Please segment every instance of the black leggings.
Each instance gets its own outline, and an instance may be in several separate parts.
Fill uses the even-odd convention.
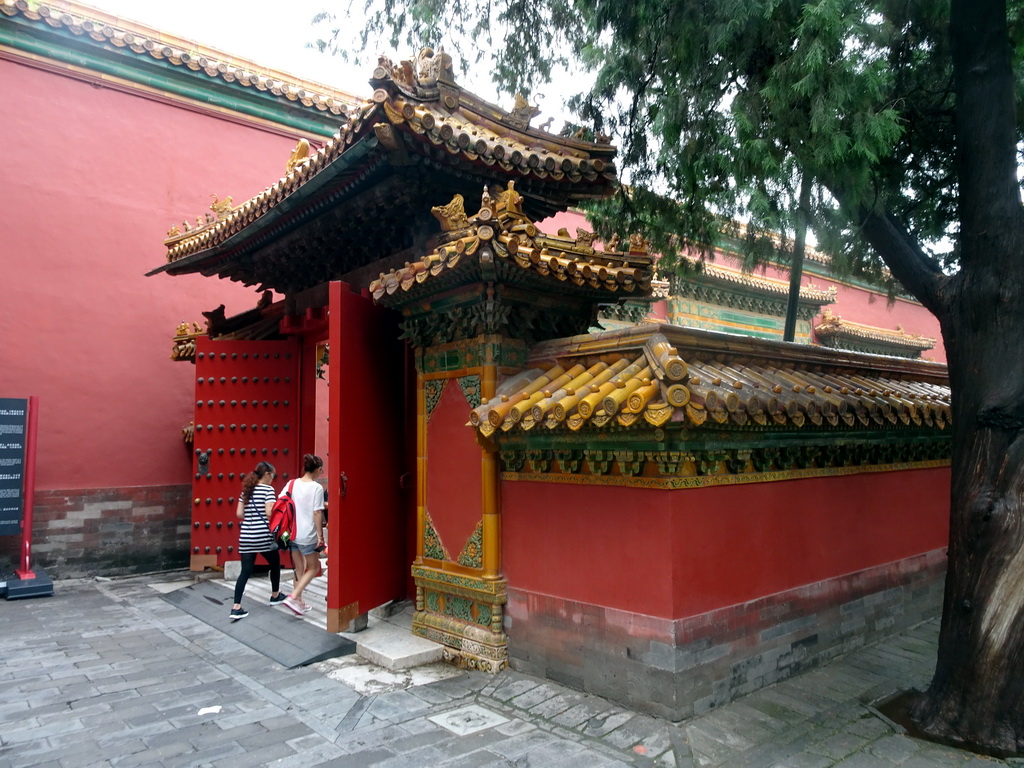
[[[253,572],[257,555],[261,553],[270,567],[270,574],[272,590],[275,593],[279,591],[280,586],[281,564],[279,550],[275,550],[259,553],[240,553],[241,568],[239,577],[236,582],[234,594],[234,604],[240,604],[247,582]]]

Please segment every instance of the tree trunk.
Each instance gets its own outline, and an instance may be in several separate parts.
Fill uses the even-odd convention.
[[[1024,366],[1021,353],[1020,318],[1024,316],[1024,298],[1019,277],[1004,274],[1002,281],[995,270],[963,282],[960,299],[943,325],[950,370],[954,430],[948,566],[936,670],[931,685],[913,707],[911,715],[924,732],[938,740],[1001,756],[1024,752],[1024,438]],[[1017,225],[992,238],[990,257],[1005,264],[1016,263],[1024,246]]]
[[[1020,346],[1024,312],[1024,225],[1017,177],[1015,99],[1005,0],[954,0],[951,10],[951,38],[956,99],[957,167],[960,214],[961,271],[945,285],[938,306],[949,363],[954,429],[948,566],[936,670],[931,685],[912,708],[912,716],[924,731],[937,739],[999,755],[1024,752],[1024,490],[1024,355]]]
[[[792,262],[790,272],[790,279],[783,340],[791,343],[795,338],[795,331],[799,307],[799,299],[802,277],[811,198],[812,183],[808,174],[804,173],[801,182],[796,218],[796,231]]]
[[[910,714],[922,731],[936,740],[999,756],[1024,753],[1024,416],[1024,357],[1021,334],[1024,311],[1024,226],[1017,175],[1015,97],[1005,0],[952,0],[950,26],[956,99],[957,165],[960,223],[960,272],[952,278],[941,273],[899,223],[877,209],[861,211],[862,231],[893,271],[894,275],[941,320],[952,393],[953,439],[950,529],[947,573],[936,670],[929,688],[912,703]]]

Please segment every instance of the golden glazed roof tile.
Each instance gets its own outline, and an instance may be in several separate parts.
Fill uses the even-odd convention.
[[[8,16],[20,15],[29,20],[45,23],[54,28],[63,28],[78,36],[86,36],[99,43],[105,43],[197,72],[203,72],[209,77],[272,93],[321,112],[342,116],[356,100],[351,94],[325,85],[302,79],[149,27],[140,23],[120,18],[89,6],[67,0],[48,3],[30,2],[26,0],[0,0],[0,12]]]
[[[404,302],[407,298],[399,294],[396,301],[389,301],[389,297],[401,291],[412,297],[418,294],[417,287],[432,278],[457,269],[473,256],[480,262],[492,263],[495,258],[512,267],[541,276],[603,291],[645,294],[650,290],[652,279],[652,260],[642,239],[631,238],[628,252],[611,251],[612,244],[605,245],[605,251],[597,251],[592,247],[593,235],[580,229],[574,239],[567,233],[557,236],[543,235],[521,209],[522,197],[516,192],[514,182],[509,182],[506,190],[484,190],[479,211],[471,217],[465,213],[463,196],[457,195],[447,204],[431,209],[444,231],[441,243],[422,259],[386,273],[370,283],[369,289],[375,300],[386,305]]]
[[[608,144],[588,142],[531,128],[512,114],[477,98],[436,73],[427,79],[411,74],[408,61],[396,66],[382,56],[370,81],[376,87],[371,100],[382,105],[384,113],[390,123],[421,142],[483,165],[516,172],[528,177],[572,182],[610,180],[615,178],[614,151]],[[436,56],[431,51],[418,59],[416,70],[421,72],[435,65],[433,59],[444,58],[443,51]]]
[[[668,299],[671,294],[671,286],[669,280],[655,279],[652,282],[652,296],[656,298]]]
[[[515,430],[601,429],[612,424],[623,429],[640,425],[662,426],[670,422],[689,427],[712,425],[888,429],[913,426],[944,430],[951,423],[950,394],[944,366],[914,362],[902,366],[874,356],[832,353],[818,349],[798,349],[753,339],[738,341],[723,335],[664,325],[652,330],[635,329],[627,333],[614,332],[546,342],[533,348],[531,369],[502,383],[496,396],[473,411],[469,423],[484,436]]]
[[[834,314],[826,307],[821,322],[814,330],[821,339],[865,339],[882,344],[922,351],[932,349],[936,343],[936,339],[907,333],[900,325],[895,331],[844,320],[841,316]]]

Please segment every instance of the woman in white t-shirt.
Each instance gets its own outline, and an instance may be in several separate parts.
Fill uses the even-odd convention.
[[[239,526],[239,542],[238,551],[241,563],[240,573],[235,585],[234,600],[230,615],[232,621],[244,618],[249,614],[241,605],[240,601],[244,593],[247,582],[253,572],[257,555],[261,554],[270,566],[272,594],[269,602],[273,605],[284,602],[285,597],[279,593],[281,566],[279,550],[269,529],[268,520],[275,498],[275,491],[271,484],[276,475],[274,466],[262,460],[256,465],[255,469],[244,478],[236,512],[237,517],[242,521]]]
[[[319,572],[319,554],[324,548],[324,488],[317,480],[323,472],[323,461],[318,455],[306,454],[303,458],[303,475],[293,483],[292,496],[296,510],[296,535],[291,544],[290,551],[295,572],[295,580],[292,593],[284,599],[284,605],[299,616],[310,611],[311,607],[302,601],[302,592]]]

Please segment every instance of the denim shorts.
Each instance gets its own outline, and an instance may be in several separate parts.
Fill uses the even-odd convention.
[[[315,553],[315,549],[318,543],[315,540],[308,544],[302,544],[295,542],[291,542],[290,549],[294,551],[296,550],[303,555],[311,555]]]

